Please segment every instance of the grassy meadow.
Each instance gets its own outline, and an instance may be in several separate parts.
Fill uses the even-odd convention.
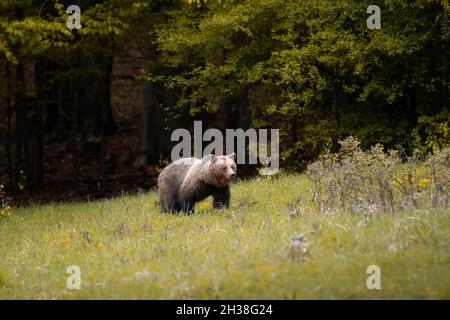
[[[165,215],[159,212],[156,191],[99,201],[14,208],[11,217],[0,217],[0,298],[5,299],[359,299],[450,298],[450,210],[436,209],[368,215],[354,213],[320,214],[312,201],[310,181],[302,175],[283,175],[239,182],[232,187],[232,204],[229,210],[213,210],[209,199],[197,205],[195,216]],[[290,255],[291,238],[304,235],[308,251],[302,259],[293,259]],[[81,290],[66,289],[67,269],[71,265],[79,265],[81,272]],[[371,265],[378,265],[381,270],[381,290],[368,290],[366,268]],[[294,203],[299,195],[301,200],[297,207],[297,217],[290,217],[288,205]]]

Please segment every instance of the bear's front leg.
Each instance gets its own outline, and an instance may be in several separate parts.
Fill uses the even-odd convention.
[[[231,196],[230,187],[228,187],[230,186],[219,189],[213,193],[213,205],[215,209],[226,209],[229,207],[230,197]]]
[[[194,214],[195,202],[193,201],[185,200],[187,201],[182,201],[182,203],[181,210],[189,215]]]

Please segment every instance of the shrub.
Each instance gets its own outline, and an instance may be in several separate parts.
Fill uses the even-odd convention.
[[[431,177],[431,194],[432,202],[433,206],[443,206],[448,207],[449,203],[450,177],[450,148],[444,148],[443,150],[437,151],[428,159],[427,163],[430,171]]]
[[[368,211],[373,213],[381,211],[394,212],[392,183],[395,173],[395,169],[400,160],[396,152],[384,153],[382,145],[376,145],[366,152],[361,150],[359,141],[352,136],[340,142],[341,148],[337,155],[327,152],[314,163],[308,167],[307,175],[315,184],[314,199],[320,208],[321,212],[346,211]]]
[[[431,205],[448,205],[449,175],[449,148],[438,151],[425,161],[416,153],[402,162],[397,150],[385,152],[383,146],[377,144],[367,151],[363,151],[358,140],[352,137],[339,142],[341,146],[339,153],[332,153],[328,151],[315,162],[307,167],[307,175],[315,184],[313,197],[321,212],[351,211],[372,213],[387,212],[392,213],[396,210],[423,207]]]

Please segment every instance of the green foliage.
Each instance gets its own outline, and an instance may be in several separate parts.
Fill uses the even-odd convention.
[[[9,1],[2,1],[0,7],[2,11],[10,12],[10,15],[2,15],[0,19],[0,55],[5,56],[8,61],[14,64],[18,64],[23,59],[31,57],[40,57],[51,53],[52,51],[67,47],[72,35],[70,31],[66,26],[66,21],[63,16],[49,17],[42,17],[37,15],[29,16],[17,16],[17,10],[21,9],[31,7],[31,1],[26,1],[16,4]],[[55,8],[62,8],[55,4]],[[38,8],[36,8],[34,13],[37,13]]]
[[[439,150],[450,146],[450,114],[447,110],[443,112],[434,116],[420,116],[418,119],[418,123],[417,127],[413,131],[413,138],[415,138],[414,145],[415,147],[423,152],[431,152],[435,150]]]
[[[132,33],[145,28],[148,24],[142,24],[143,20],[151,16],[156,2],[142,1],[126,1],[110,0],[99,3],[85,1],[81,15],[82,28],[73,32],[67,28],[66,23],[69,16],[66,12],[67,7],[57,0],[52,0],[38,6],[31,1],[23,1],[19,3],[8,1],[0,1],[0,10],[9,13],[0,17],[0,55],[5,56],[7,60],[15,64],[23,62],[28,58],[48,57],[57,61],[64,60],[69,60],[70,56],[80,52],[88,52],[92,54],[99,52],[111,55],[112,45],[119,45],[133,37]],[[16,12],[22,12],[19,17]]]
[[[449,139],[450,52],[448,45],[450,35],[449,4],[447,0],[386,0],[381,2],[382,26],[381,30],[367,30],[367,4],[357,0],[334,1],[330,0],[228,0],[224,1],[184,0],[83,1],[82,28],[73,32],[67,29],[66,1],[51,0],[39,5],[32,0],[18,1],[0,0],[0,101],[4,102],[19,92],[24,94],[24,85],[14,80],[14,71],[7,78],[5,70],[42,60],[56,64],[55,70],[48,71],[47,87],[73,79],[82,79],[89,75],[105,72],[99,64],[124,55],[120,50],[124,43],[138,42],[149,55],[146,72],[139,78],[156,82],[174,90],[158,100],[171,100],[170,105],[162,104],[161,110],[168,111],[166,128],[184,126],[192,120],[186,116],[218,119],[228,128],[243,126],[280,129],[281,167],[303,169],[326,149],[336,150],[339,140],[351,135],[360,139],[363,151],[379,143],[390,149],[402,147],[410,156],[415,148],[424,153],[448,147]],[[173,95],[179,108],[174,108]],[[47,101],[38,101],[43,107]]]
[[[301,161],[313,159],[332,142],[334,146],[339,139],[349,135],[357,136],[368,147],[379,142],[391,147],[400,145],[412,152],[414,141],[425,139],[424,144],[441,144],[447,138],[441,134],[448,131],[448,121],[444,120],[439,128],[427,119],[441,113],[447,107],[449,84],[449,61],[448,39],[450,32],[448,21],[449,6],[447,1],[386,1],[380,5],[382,12],[382,29],[369,31],[366,26],[366,4],[356,0],[336,1],[245,0],[241,1],[208,2],[207,6],[200,9],[195,6],[183,6],[167,12],[169,23],[161,25],[156,32],[161,54],[159,62],[174,69],[173,74],[161,76],[148,69],[148,77],[163,82],[166,86],[180,88],[183,93],[178,105],[190,108],[194,114],[203,110],[214,113],[233,99],[249,98],[252,124],[257,127],[276,127],[282,129],[282,147],[286,159]],[[410,132],[417,126],[421,129],[413,137]]]

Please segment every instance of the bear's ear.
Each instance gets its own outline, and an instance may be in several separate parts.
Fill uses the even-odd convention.
[[[217,158],[215,155],[211,154],[207,155],[203,157],[203,162],[205,163],[209,161],[213,164],[216,162]]]
[[[236,158],[236,153],[230,153],[232,154],[228,155],[229,158],[233,160],[237,159]]]

